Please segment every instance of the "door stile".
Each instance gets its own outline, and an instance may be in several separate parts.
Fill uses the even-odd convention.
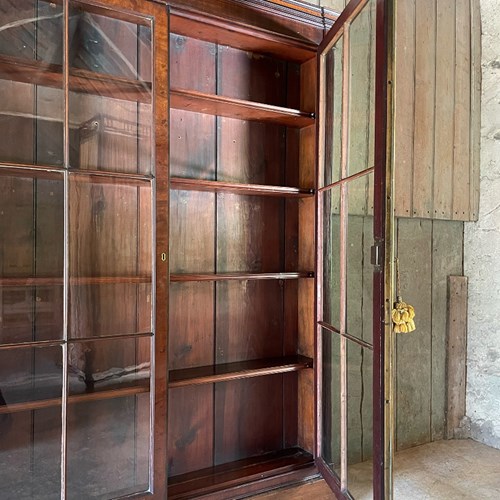
[[[340,378],[341,430],[340,450],[341,472],[340,482],[342,491],[347,491],[347,468],[348,464],[347,443],[348,424],[347,377],[348,368],[347,363],[347,340],[345,336],[347,329],[347,231],[347,183],[343,182],[341,186],[340,201],[340,322],[340,364],[341,374]],[[343,31],[343,59],[342,98],[341,170],[340,174],[342,179],[346,178],[348,169],[348,152],[349,130],[348,124],[349,112],[349,92],[350,78],[349,55],[350,45],[349,40],[350,22],[346,21]]]
[[[380,257],[374,268],[374,302],[373,307],[374,343],[374,382],[373,387],[374,409],[373,423],[374,441],[374,456],[379,459],[374,465],[373,492],[374,499],[392,499],[392,474],[394,399],[393,380],[394,341],[390,316],[393,299],[394,225],[392,190],[393,177],[392,166],[392,87],[392,75],[393,39],[393,0],[377,0],[376,37],[375,137],[374,226],[374,239]]]

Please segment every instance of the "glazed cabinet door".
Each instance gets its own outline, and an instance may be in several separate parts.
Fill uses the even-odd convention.
[[[390,345],[390,331],[386,331],[385,314],[391,302],[391,257],[392,253],[390,192],[391,174],[387,120],[390,103],[388,88],[388,64],[390,1],[378,0],[354,0],[349,3],[320,47],[319,60],[319,143],[317,215],[318,227],[317,254],[317,315],[316,319],[317,343],[317,464],[324,477],[339,498],[390,498],[391,437],[390,426],[390,378],[386,379],[386,367],[390,366],[386,345]]]
[[[0,498],[114,498],[126,495],[142,496],[156,490],[162,496],[165,445],[161,443],[165,410],[158,395],[164,381],[160,356],[166,312],[155,307],[156,298],[165,300],[165,273],[156,272],[157,253],[156,220],[166,230],[158,188],[165,180],[166,133],[156,127],[165,104],[166,70],[153,56],[166,42],[166,14],[163,8],[148,2],[114,1],[98,2],[26,0],[7,1],[0,5],[0,133],[2,137],[0,155]]]

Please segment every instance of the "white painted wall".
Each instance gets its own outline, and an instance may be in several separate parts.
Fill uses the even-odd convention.
[[[470,419],[472,438],[494,447],[500,448],[500,4],[499,0],[481,0],[482,37],[481,162],[480,200],[480,210],[478,223],[465,223],[464,256],[464,272],[469,278],[469,300],[467,386],[467,415]]]

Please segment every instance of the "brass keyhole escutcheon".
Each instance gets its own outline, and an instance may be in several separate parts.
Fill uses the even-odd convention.
[[[167,254],[164,252],[162,252],[161,255],[161,261],[164,262],[165,262],[167,258]]]

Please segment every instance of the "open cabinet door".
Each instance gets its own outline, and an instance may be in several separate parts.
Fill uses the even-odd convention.
[[[392,302],[393,223],[392,208],[391,116],[392,0],[351,0],[321,44],[318,57],[319,73],[319,98],[317,230],[317,307],[316,317],[317,376],[317,466],[338,498],[392,498],[392,331],[389,314]]]

